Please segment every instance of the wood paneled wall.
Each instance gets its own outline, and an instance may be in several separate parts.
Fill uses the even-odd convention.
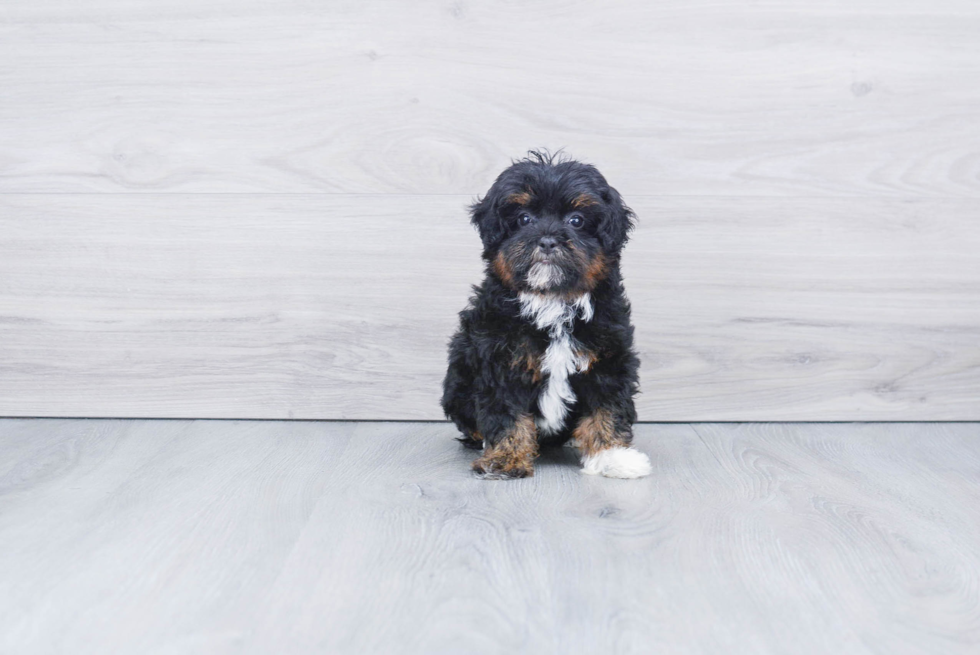
[[[561,148],[598,166],[638,212],[640,225],[623,261],[642,358],[641,420],[980,420],[980,6],[968,1],[734,2],[349,2],[231,1],[15,0],[0,10],[0,415],[410,419],[441,418],[437,402],[447,338],[480,270],[478,240],[464,209],[509,161],[531,147]]]

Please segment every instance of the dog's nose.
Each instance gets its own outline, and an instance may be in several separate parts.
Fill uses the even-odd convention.
[[[539,241],[539,247],[544,254],[548,254],[552,252],[558,245],[558,241],[555,237],[551,236],[542,236]]]

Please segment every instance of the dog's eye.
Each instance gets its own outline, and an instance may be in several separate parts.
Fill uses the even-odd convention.
[[[568,223],[574,228],[579,229],[584,225],[584,217],[579,214],[572,214],[568,219]]]
[[[525,226],[529,224],[532,220],[530,214],[526,213],[522,213],[518,218],[518,224],[521,226]]]

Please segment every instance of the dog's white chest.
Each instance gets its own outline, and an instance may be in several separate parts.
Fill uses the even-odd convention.
[[[545,434],[554,434],[562,429],[570,407],[576,399],[568,379],[572,374],[586,370],[587,361],[576,347],[576,343],[570,333],[576,316],[587,322],[594,316],[590,295],[585,293],[572,303],[555,297],[521,293],[521,315],[529,319],[540,329],[548,329],[549,343],[541,363],[541,370],[547,379],[538,400],[538,405],[541,416],[537,422],[539,430]]]

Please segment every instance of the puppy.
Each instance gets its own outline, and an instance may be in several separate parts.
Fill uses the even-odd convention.
[[[633,226],[633,213],[594,166],[532,151],[527,158],[514,163],[498,177],[485,197],[471,206],[471,219],[481,237],[487,274],[461,315],[459,329],[450,341],[448,370],[444,381],[442,408],[463,434],[459,441],[483,453],[472,465],[478,476],[487,479],[531,477],[540,445],[559,445],[571,441],[580,450],[584,473],[631,479],[651,472],[648,456],[630,447],[636,414],[633,399],[638,390],[638,359],[632,347],[633,330],[620,272],[620,253]]]

